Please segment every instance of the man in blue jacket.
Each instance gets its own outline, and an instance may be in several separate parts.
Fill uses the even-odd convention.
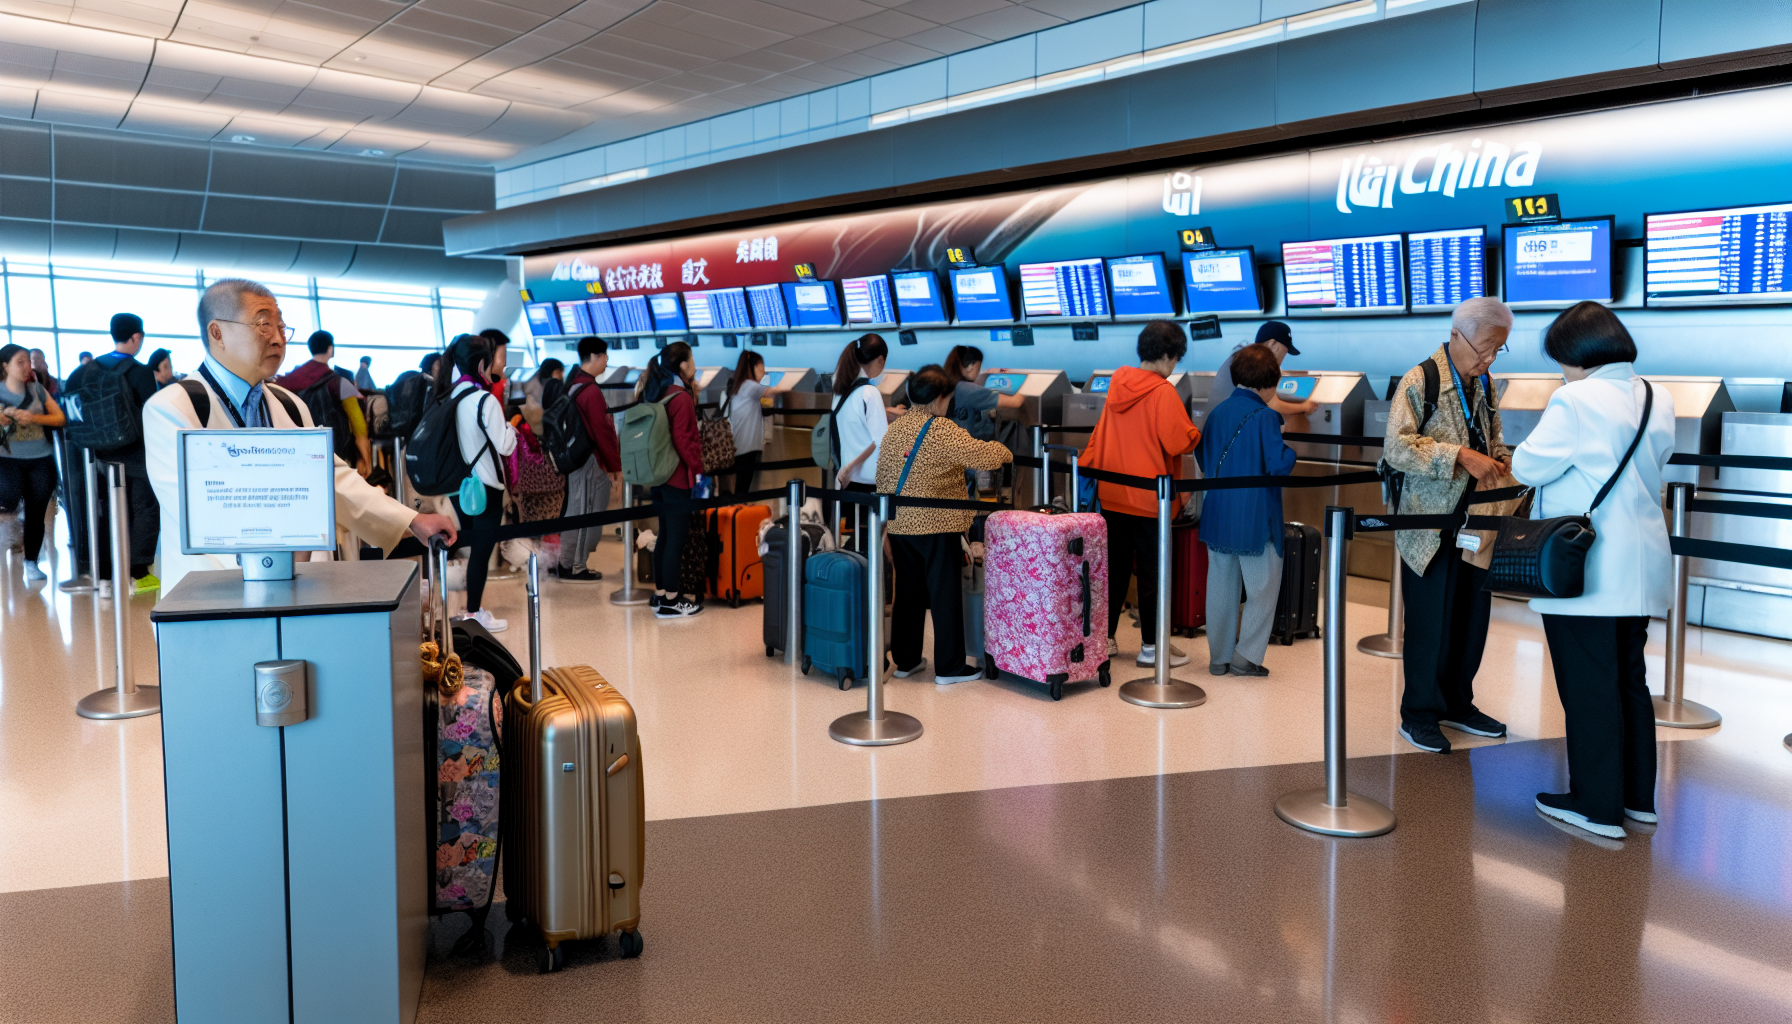
[[[1200,530],[1210,554],[1206,598],[1210,671],[1212,675],[1268,676],[1262,664],[1279,594],[1283,554],[1283,513],[1280,487],[1208,491],[1204,499]],[[1297,456],[1281,439],[1282,417],[1269,406],[1280,380],[1279,360],[1265,343],[1242,347],[1230,361],[1234,390],[1209,413],[1207,427],[1195,455],[1207,478],[1290,474]],[[1238,596],[1241,585],[1246,595],[1241,618]]]

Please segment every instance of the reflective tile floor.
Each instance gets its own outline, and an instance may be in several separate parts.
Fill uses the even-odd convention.
[[[1288,828],[1269,809],[1279,793],[1320,784],[1320,644],[1270,648],[1268,680],[1207,677],[1203,639],[1179,640],[1194,662],[1177,673],[1208,688],[1208,704],[1188,711],[1146,711],[1088,684],[1055,704],[1031,684],[891,681],[888,703],[926,723],[922,740],[886,750],[849,749],[826,738],[827,722],[865,699],[764,657],[757,604],[669,623],[610,605],[606,584],[546,584],[545,660],[592,663],[632,698],[650,759],[646,954],[620,961],[613,942],[576,946],[564,973],[536,976],[530,937],[508,935],[498,913],[484,955],[446,956],[465,919],[440,922],[420,1021],[979,1019],[1465,1021],[1792,1020],[1792,758],[1779,741],[1792,727],[1792,643],[1692,629],[1687,694],[1726,712],[1725,725],[1706,734],[1662,734],[1661,828],[1611,848],[1562,832],[1530,810],[1532,793],[1561,786],[1561,716],[1538,623],[1523,606],[1500,601],[1478,690],[1483,709],[1512,723],[1514,738],[1445,757],[1412,753],[1395,735],[1399,663],[1353,654],[1348,662],[1352,786],[1395,807],[1401,825],[1378,840],[1325,840]],[[73,702],[96,685],[92,600],[23,584],[16,555],[0,559],[0,813],[10,826],[0,885],[0,1021],[166,1020],[172,1017],[157,720],[94,724],[75,717]],[[1352,580],[1351,638],[1383,627],[1385,587]],[[487,603],[514,624],[503,640],[525,650],[519,582],[495,581]],[[131,601],[139,681],[155,682],[147,597]],[[616,547],[606,543],[595,563],[615,579]],[[1122,626],[1122,650],[1136,651],[1137,632]],[[1126,659],[1116,679],[1144,675]]]

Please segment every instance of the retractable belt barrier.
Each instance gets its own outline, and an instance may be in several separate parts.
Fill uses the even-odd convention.
[[[1792,471],[1792,457],[1729,455],[1708,455],[1685,453],[1675,453],[1668,459],[1670,465],[1683,465],[1716,468],[1732,468]]]

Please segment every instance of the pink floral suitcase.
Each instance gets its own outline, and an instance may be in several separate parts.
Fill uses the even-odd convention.
[[[1111,682],[1106,643],[1108,570],[1106,525],[1099,513],[1052,514],[1004,510],[988,517],[985,541],[985,675],[993,680],[1002,670],[1048,685],[1053,700],[1062,699],[1064,683],[1097,679],[1104,688]]]

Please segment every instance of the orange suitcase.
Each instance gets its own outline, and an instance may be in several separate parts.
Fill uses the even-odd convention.
[[[759,527],[772,516],[770,508],[763,505],[735,505],[712,509],[706,515],[707,532],[715,539],[709,546],[711,561],[708,568],[708,589],[712,596],[726,600],[736,608],[744,600],[763,597],[764,587],[762,560],[758,552]]]

